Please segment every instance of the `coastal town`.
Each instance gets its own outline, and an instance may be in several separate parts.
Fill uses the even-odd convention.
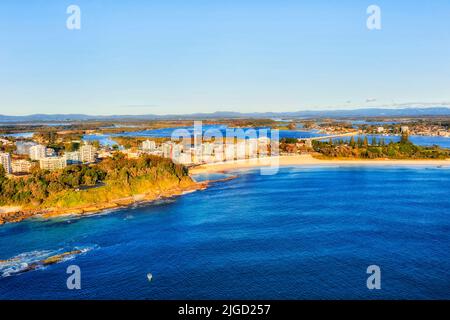
[[[10,152],[0,151],[0,162],[7,175],[19,177],[28,174],[35,168],[51,171],[63,169],[70,165],[84,164],[88,165],[112,157],[114,153],[120,152],[130,159],[137,158],[145,154],[168,158],[176,163],[189,166],[205,163],[264,157],[270,155],[271,145],[270,139],[265,137],[254,139],[229,139],[223,143],[202,142],[194,145],[169,141],[157,144],[154,140],[143,140],[139,147],[126,149],[122,147],[103,146],[98,143],[93,144],[88,142],[72,141],[80,147],[74,151],[62,151],[58,154],[54,149],[45,145],[39,144],[34,141],[24,141],[20,139],[13,141],[2,138],[0,142],[3,147],[9,147]]]
[[[86,124],[75,125],[73,130],[57,130],[52,128],[40,127],[33,134],[24,136],[20,133],[0,132],[0,162],[7,175],[20,178],[27,175],[36,169],[51,171],[63,169],[70,165],[93,164],[108,158],[119,152],[131,159],[147,154],[170,159],[175,163],[190,167],[208,163],[218,163],[243,159],[255,159],[273,156],[303,154],[323,150],[318,147],[320,141],[334,140],[342,150],[343,145],[363,145],[363,136],[375,136],[379,139],[371,144],[385,144],[384,137],[389,138],[403,135],[450,138],[449,120],[438,120],[432,119],[417,121],[409,119],[398,119],[394,122],[389,119],[371,119],[370,121],[325,119],[297,120],[293,119],[280,121],[247,119],[221,119],[209,122],[213,124],[234,126],[236,128],[250,129],[264,124],[273,129],[279,129],[294,133],[300,130],[306,132],[313,132],[317,135],[307,138],[289,138],[271,139],[264,135],[249,137],[229,137],[221,139],[209,140],[195,137],[181,140],[157,137],[145,138],[137,135],[124,141],[117,132],[131,133],[135,130],[142,130],[142,124],[125,122],[108,126],[99,126],[94,122],[86,128]],[[107,144],[100,143],[95,137],[109,131],[115,133],[111,143]],[[172,126],[178,122],[156,124],[157,127]],[[9,127],[20,130],[20,124]],[[187,121],[179,121],[178,125],[186,125]],[[356,141],[359,136],[360,142]]]

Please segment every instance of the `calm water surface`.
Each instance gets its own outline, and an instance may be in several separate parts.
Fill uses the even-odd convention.
[[[402,298],[437,299],[450,299],[450,169],[444,168],[293,167],[283,169],[275,176],[261,176],[258,170],[240,171],[237,179],[214,184],[208,189],[156,204],[124,209],[109,214],[80,218],[30,221],[0,226],[0,260],[16,257],[12,266],[0,265],[0,299],[80,299],[91,298],[150,299],[229,298],[298,299],[305,298],[336,299],[345,298],[368,299]],[[81,247],[85,252],[66,261],[42,269],[20,274],[10,273],[42,257],[70,250]],[[366,267],[373,264],[380,265],[382,272],[382,290],[370,292],[366,287]],[[77,264],[82,270],[82,290],[66,290],[66,267]],[[151,271],[154,281],[148,282],[146,276]]]

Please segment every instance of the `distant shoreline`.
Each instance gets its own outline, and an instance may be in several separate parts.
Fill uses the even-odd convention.
[[[303,165],[308,166],[333,165],[364,166],[446,166],[450,166],[450,159],[442,160],[424,160],[420,159],[416,160],[402,160],[384,159],[364,160],[360,159],[350,160],[328,159],[317,159],[308,154],[306,155],[283,156],[255,159],[247,159],[216,163],[206,164],[191,168],[189,172],[191,175],[213,173],[229,171],[241,169],[246,169],[259,168],[273,166],[278,166],[282,167]]]

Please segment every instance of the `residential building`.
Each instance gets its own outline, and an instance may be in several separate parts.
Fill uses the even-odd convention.
[[[172,142],[165,142],[167,143],[163,143],[162,146],[163,156],[166,158],[174,159],[178,159],[182,151],[183,147],[181,144],[177,144]]]
[[[191,152],[187,152],[189,153],[181,153],[179,157],[176,162],[184,165],[188,165],[192,164],[192,156]]]
[[[142,142],[142,150],[145,151],[154,151],[156,149],[156,145],[155,141],[147,140]]]
[[[29,155],[32,161],[33,160],[39,160],[46,157],[46,147],[42,145],[36,145],[29,148]]]
[[[22,160],[18,160],[12,161],[11,165],[12,169],[12,173],[28,173],[31,171],[32,163],[32,162],[27,160],[21,159]]]
[[[5,172],[9,174],[12,173],[11,160],[11,156],[9,153],[1,152],[0,153],[0,163],[5,171]]]
[[[48,158],[41,158],[40,161],[40,168],[43,170],[47,170],[51,171],[65,168],[67,166],[67,162],[65,157],[50,157]]]
[[[82,163],[81,159],[81,155],[79,151],[75,151],[71,152],[66,152],[64,155],[66,159],[68,164],[78,164]]]
[[[236,159],[235,158],[235,144],[233,143],[227,143],[225,146],[225,158],[224,160],[228,161]]]
[[[84,163],[92,163],[96,161],[96,150],[94,146],[88,144],[84,144],[86,145],[81,146],[79,151],[80,153],[81,161]]]

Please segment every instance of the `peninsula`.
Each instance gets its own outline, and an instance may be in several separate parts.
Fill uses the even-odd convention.
[[[85,165],[72,165],[59,170],[51,171],[36,169],[29,175],[25,177],[7,177],[2,168],[0,175],[0,224],[8,222],[16,222],[35,216],[51,217],[72,214],[86,214],[129,205],[137,202],[150,201],[179,195],[189,191],[205,188],[206,183],[196,183],[189,177],[187,169],[183,165],[173,164],[172,160],[150,155],[145,155],[135,159],[128,159],[121,153],[117,153],[112,157],[95,164]]]

